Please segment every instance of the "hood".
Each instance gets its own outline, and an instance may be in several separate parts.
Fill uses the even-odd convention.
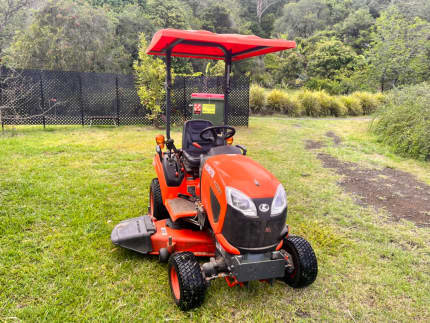
[[[220,181],[223,186],[230,186],[243,192],[251,198],[273,198],[280,182],[268,171],[258,163],[251,159],[245,156],[236,154],[238,155],[217,155],[208,159],[205,164],[204,170],[208,171],[207,166],[211,167],[214,173],[211,177]]]

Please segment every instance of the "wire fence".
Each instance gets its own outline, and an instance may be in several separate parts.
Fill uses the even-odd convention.
[[[18,70],[18,74],[29,84],[25,99],[14,102],[14,109],[0,109],[2,124],[54,124],[71,125],[75,124],[88,125],[94,122],[105,124],[112,122],[123,125],[151,125],[154,121],[148,118],[149,112],[140,102],[135,85],[134,75],[126,75],[99,73],[88,73],[61,71],[31,70]],[[223,76],[197,76],[176,76],[173,84],[171,100],[172,104],[171,117],[172,123],[179,124],[191,118],[192,113],[191,102],[191,93],[197,92],[218,93],[223,93]],[[229,99],[228,124],[238,126],[248,126],[249,112],[249,78],[245,76],[231,78],[230,94]],[[0,107],[4,99],[1,94],[6,91],[8,86],[7,82],[3,82],[0,87]],[[2,67],[0,76],[4,80],[11,71]],[[19,111],[19,119],[11,111]]]

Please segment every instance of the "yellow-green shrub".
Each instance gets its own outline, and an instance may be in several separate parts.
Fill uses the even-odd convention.
[[[351,96],[359,100],[363,111],[363,114],[367,115],[373,113],[380,105],[376,95],[369,92],[364,92],[360,91],[352,94]]]
[[[277,89],[271,90],[267,97],[267,107],[272,113],[275,112],[283,112],[284,108],[284,107],[287,103],[288,98],[285,92],[282,91]]]
[[[343,103],[347,110],[347,114],[351,116],[356,116],[363,115],[363,110],[360,103],[360,100],[355,97],[351,96],[341,96],[340,99],[342,103]]]
[[[259,85],[253,84],[250,88],[250,96],[249,101],[251,112],[256,113],[263,113],[266,102],[266,97],[265,90],[261,87]]]
[[[303,112],[303,108],[301,104],[301,102],[297,94],[287,94],[289,98],[290,104],[289,106],[284,109],[284,113],[285,113],[292,116],[301,116]]]
[[[301,105],[303,109],[303,113],[308,116],[315,117],[321,116],[321,107],[319,99],[317,94],[313,92],[308,90],[304,90],[298,94],[298,98],[300,101]]]
[[[377,99],[378,102],[381,106],[388,102],[387,96],[384,94],[380,92],[379,92],[375,94],[374,94],[376,99]]]
[[[332,107],[334,103],[334,97],[333,97],[328,94],[327,94],[324,90],[315,92],[316,97],[317,96],[321,110],[321,115],[323,116],[327,116],[332,115]]]

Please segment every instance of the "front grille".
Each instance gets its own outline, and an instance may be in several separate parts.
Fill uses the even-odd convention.
[[[279,242],[279,237],[282,230],[285,226],[287,210],[275,217],[270,217],[270,210],[264,213],[258,210],[259,203],[266,203],[271,205],[271,199],[254,199],[258,211],[258,218],[252,218],[245,216],[239,211],[229,206],[228,207],[223,226],[222,233],[229,243],[240,250],[242,252],[252,252],[252,249],[263,249],[267,247],[270,247]],[[259,252],[261,251],[255,250],[253,252]]]

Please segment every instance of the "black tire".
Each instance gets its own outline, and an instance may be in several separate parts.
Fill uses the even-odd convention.
[[[150,212],[153,217],[158,220],[160,220],[168,218],[169,216],[168,212],[166,208],[163,203],[159,182],[157,178],[154,178],[151,183],[150,188]]]
[[[169,259],[168,270],[169,282],[173,298],[176,304],[181,310],[186,311],[198,307],[203,303],[207,286],[198,262],[193,253],[189,252],[173,253]]]
[[[290,236],[284,240],[282,249],[286,250],[291,255],[294,266],[294,270],[291,274],[286,271],[284,278],[282,280],[293,288],[300,288],[305,287],[313,283],[317,276],[318,270],[317,259],[310,243],[303,238],[298,236]]]

